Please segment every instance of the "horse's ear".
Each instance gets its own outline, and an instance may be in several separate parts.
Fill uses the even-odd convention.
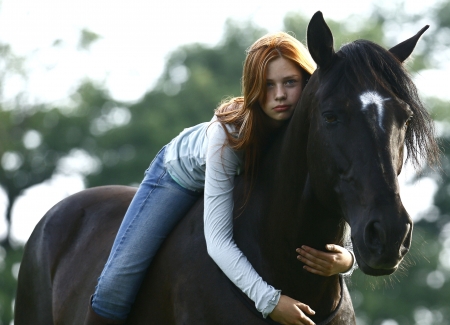
[[[413,51],[418,41],[421,36],[429,27],[429,25],[427,25],[421,29],[417,34],[410,38],[389,49],[389,50],[399,61],[403,63],[411,54]]]
[[[308,49],[312,57],[317,64],[319,68],[324,68],[330,64],[332,58],[335,53],[333,43],[333,36],[330,29],[324,20],[322,13],[319,11],[314,14],[309,23],[307,30],[307,39]]]

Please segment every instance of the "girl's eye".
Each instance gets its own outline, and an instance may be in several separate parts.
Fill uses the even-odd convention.
[[[288,80],[284,83],[288,86],[291,86],[296,84],[297,81],[294,79],[290,79],[292,80]]]
[[[333,114],[326,114],[323,116],[326,123],[331,123],[329,124],[337,122],[338,120],[337,116]]]
[[[273,83],[269,82],[267,82],[266,85],[268,88],[272,87],[275,85]]]

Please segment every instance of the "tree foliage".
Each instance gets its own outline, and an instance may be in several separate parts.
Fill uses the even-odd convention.
[[[16,200],[24,191],[34,185],[39,184],[50,178],[57,170],[62,158],[68,156],[76,150],[81,150],[94,155],[97,147],[97,139],[92,133],[93,123],[103,115],[102,109],[106,106],[115,104],[102,89],[96,88],[91,82],[84,82],[72,96],[72,103],[66,107],[52,107],[47,105],[31,106],[15,106],[8,110],[0,110],[0,141],[1,155],[0,184],[7,194],[8,202],[6,218],[9,225],[11,221],[11,211]],[[4,245],[9,245],[8,237],[2,241]]]

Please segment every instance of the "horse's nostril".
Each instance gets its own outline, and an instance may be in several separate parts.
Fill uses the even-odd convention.
[[[380,222],[376,221],[367,225],[365,232],[365,242],[368,248],[375,253],[379,255],[383,253],[386,240],[386,234]]]

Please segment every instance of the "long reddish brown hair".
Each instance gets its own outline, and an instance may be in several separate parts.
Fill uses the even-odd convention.
[[[302,72],[304,85],[316,66],[305,46],[292,36],[284,32],[278,32],[265,35],[256,41],[247,51],[247,55],[244,64],[242,80],[242,96],[229,99],[223,102],[215,111],[218,121],[223,125],[227,135],[228,145],[235,150],[245,150],[244,170],[246,177],[250,182],[251,189],[263,140],[268,133],[267,120],[260,105],[266,95],[266,72],[268,63],[273,59],[282,57],[296,63]],[[235,126],[238,131],[238,136],[231,135],[225,126],[226,124]]]

